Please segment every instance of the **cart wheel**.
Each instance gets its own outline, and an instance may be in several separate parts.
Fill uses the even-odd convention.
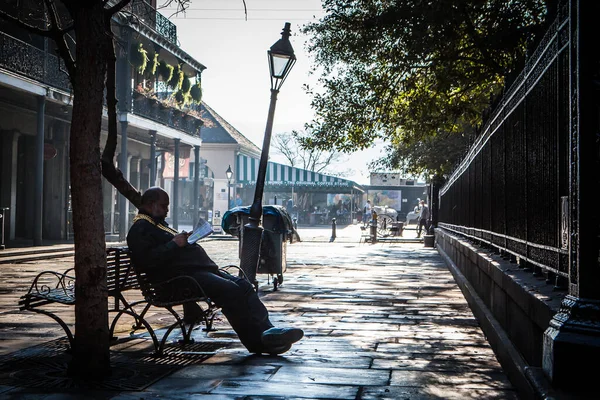
[[[282,274],[278,274],[277,277],[278,283],[281,284],[283,283],[283,276]]]
[[[273,277],[273,290],[276,291],[277,291],[278,287],[278,279],[275,277]]]

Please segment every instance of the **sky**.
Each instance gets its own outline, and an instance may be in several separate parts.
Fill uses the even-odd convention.
[[[311,63],[310,55],[305,50],[306,37],[299,32],[301,26],[324,15],[320,0],[246,0],[247,20],[244,11],[243,0],[192,0],[186,13],[169,18],[176,24],[180,47],[198,61],[207,67],[202,74],[203,100],[229,123],[262,149],[270,99],[270,78],[266,51],[280,38],[285,23],[290,21],[292,34],[290,38],[297,60],[277,97],[272,136],[280,132],[303,131],[305,123],[310,122],[314,114],[310,106],[311,98],[302,90],[305,84],[316,85],[318,76],[309,74]],[[332,171],[347,171],[350,164],[354,172],[346,178],[361,184],[369,184],[368,163],[382,155],[381,150],[384,146],[380,145],[367,150],[344,156],[341,163],[331,166]],[[270,161],[286,164],[285,158],[277,154],[272,145],[269,152]],[[172,10],[158,8],[162,14],[169,17]]]

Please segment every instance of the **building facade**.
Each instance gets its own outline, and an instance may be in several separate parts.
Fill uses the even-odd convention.
[[[63,240],[72,238],[68,155],[71,114],[73,99],[69,78],[49,39],[29,33],[15,24],[3,22],[0,26],[0,208],[6,208],[4,222],[6,243],[27,240],[40,244],[41,240]],[[171,176],[174,183],[168,187],[172,200],[173,223],[178,224],[180,206],[186,198],[193,200],[190,193],[199,182],[198,164],[201,143],[200,132],[202,121],[200,117],[201,73],[206,68],[178,46],[176,26],[156,10],[154,1],[133,0],[131,5],[113,18],[113,30],[118,39],[117,53],[117,87],[119,134],[117,165],[134,187],[143,190],[152,185],[165,185]],[[103,190],[105,229],[107,235],[124,236],[135,210],[108,182],[104,182]],[[31,212],[36,201],[42,203],[43,210],[41,218]],[[107,130],[106,111],[100,147],[104,146]],[[179,175],[193,181],[191,185],[181,185]]]

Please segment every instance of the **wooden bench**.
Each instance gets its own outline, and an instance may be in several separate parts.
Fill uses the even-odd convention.
[[[152,339],[156,355],[162,355],[166,341],[173,330],[179,328],[183,336],[182,343],[192,342],[191,333],[198,323],[204,323],[206,331],[213,330],[213,321],[218,308],[206,295],[200,286],[192,277],[182,276],[157,284],[150,282],[146,274],[135,269],[130,257],[131,255],[127,247],[107,248],[107,280],[109,303],[109,313],[115,314],[110,325],[109,332],[115,343],[119,342],[114,335],[119,319],[125,315],[131,316],[135,322],[129,335],[133,335],[138,329],[145,329]],[[47,271],[42,272],[35,277],[28,292],[19,299],[19,309],[31,311],[46,315],[60,324],[67,336],[70,346],[74,346],[74,334],[66,323],[49,308],[57,304],[74,307],[76,301],[74,289],[75,283],[74,269],[71,268],[63,272]],[[176,321],[168,326],[159,341],[155,330],[145,318],[151,306],[167,309],[173,316]],[[202,311],[201,318],[193,324],[184,323],[182,314],[173,308],[189,302],[197,302]],[[143,296],[142,300],[130,301],[125,297],[125,291],[140,290]],[[234,268],[239,271],[238,267],[230,265],[221,269],[225,271]]]

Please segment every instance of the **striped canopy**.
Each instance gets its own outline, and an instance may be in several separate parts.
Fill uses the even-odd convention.
[[[352,181],[337,177],[330,176],[311,171],[306,170],[272,162],[268,162],[265,181],[265,189],[272,190],[291,188],[313,189],[316,191],[323,191],[341,193],[349,193],[353,190],[355,191],[364,192],[364,188]],[[258,173],[259,164],[259,160],[243,155],[238,155],[236,173],[236,179],[238,183],[242,183],[246,185],[255,185]]]

